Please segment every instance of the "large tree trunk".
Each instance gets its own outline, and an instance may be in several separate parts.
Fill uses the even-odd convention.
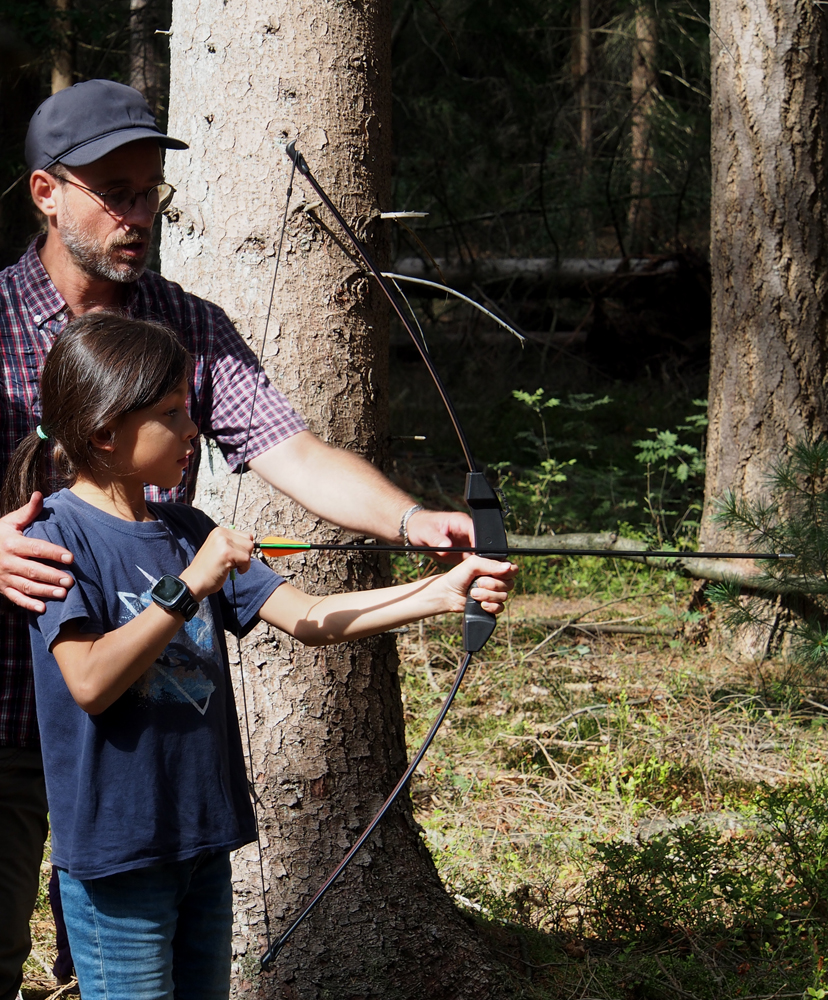
[[[825,14],[810,0],[716,0],[712,5],[712,202],[711,257],[713,308],[706,494],[702,541],[706,549],[722,549],[739,542],[711,523],[715,499],[729,488],[748,498],[761,497],[769,468],[797,438],[826,431],[826,280],[828,276],[828,183],[825,141],[828,118]]]
[[[828,263],[825,142],[828,107],[826,103],[826,46],[823,14],[808,0],[718,0],[711,5],[712,87],[712,215],[711,224],[712,330],[706,489],[701,541],[707,550],[744,544],[712,522],[716,500],[726,489],[753,501],[762,497],[769,470],[798,438],[825,433],[826,270]],[[751,660],[761,659],[784,632],[785,621],[796,606],[786,599],[768,609],[782,631],[749,629],[732,638],[735,651]]]
[[[377,214],[390,206],[390,3],[321,5],[303,0],[267,12],[254,0],[176,0],[172,24],[170,133],[191,143],[190,151],[168,155],[167,176],[178,189],[175,220],[164,230],[163,261],[165,274],[224,307],[255,349],[262,337],[290,163],[282,150],[294,138],[314,172],[382,258],[388,243]],[[265,889],[277,937],[354,841],[405,767],[404,728],[394,641],[388,636],[314,652],[261,627],[244,652],[254,772],[264,808],[261,817]],[[341,881],[282,952],[272,974],[257,980],[255,970],[266,943],[262,891],[255,844],[236,856],[235,988],[237,995],[276,997],[489,997],[499,995],[487,958],[440,884],[405,800],[389,817]],[[315,217],[313,193],[297,173],[264,366],[323,439],[380,460],[387,437],[387,310],[380,293]],[[238,527],[322,540],[336,537],[333,530],[247,475],[244,480]],[[388,565],[328,554],[296,557],[287,563],[298,585],[315,593],[385,584]],[[201,479],[199,505],[228,524],[237,482],[215,460],[213,473]]]

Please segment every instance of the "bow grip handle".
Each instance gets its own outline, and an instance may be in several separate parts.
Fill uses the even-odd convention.
[[[481,472],[469,472],[466,476],[465,498],[470,509],[473,522],[476,548],[479,554],[492,559],[507,559],[508,547],[502,509],[497,494]],[[482,649],[493,633],[497,620],[495,615],[484,610],[479,602],[468,597],[465,607],[463,623],[463,647],[466,652],[477,652]]]

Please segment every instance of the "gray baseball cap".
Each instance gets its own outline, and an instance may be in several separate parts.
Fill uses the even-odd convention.
[[[179,150],[189,148],[185,142],[167,136],[160,130],[144,97],[134,88],[110,80],[89,80],[59,91],[48,98],[37,108],[30,122],[25,145],[25,155],[30,170],[44,169],[60,161],[70,167],[87,165],[125,144],[144,138],[156,139],[161,147]]]

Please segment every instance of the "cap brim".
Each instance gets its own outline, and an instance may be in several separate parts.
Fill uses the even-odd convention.
[[[111,133],[88,141],[54,158],[46,166],[59,162],[71,167],[87,165],[101,158],[116,149],[132,142],[147,138],[156,140],[161,147],[170,149],[181,150],[189,148],[188,144],[164,134],[157,130],[144,127],[135,127]]]

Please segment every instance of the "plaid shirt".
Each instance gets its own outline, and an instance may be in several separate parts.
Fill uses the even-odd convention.
[[[247,457],[253,458],[307,427],[258,368],[257,359],[242,340],[225,313],[215,305],[183,291],[180,286],[148,271],[130,288],[124,311],[128,316],[160,322],[177,331],[194,359],[193,383],[189,400],[190,412],[201,433],[217,441],[234,472],[241,466],[254,384],[259,383]],[[18,263],[0,274],[0,471],[4,471],[17,444],[34,429],[40,419],[39,377],[47,352],[69,320],[67,305],[44,269],[37,252],[43,237],[33,243]],[[0,623],[0,745],[27,747],[39,746],[34,700],[27,614],[3,601]],[[191,501],[195,486],[199,453],[195,453],[180,487],[174,492],[147,487],[147,499],[173,499]]]

